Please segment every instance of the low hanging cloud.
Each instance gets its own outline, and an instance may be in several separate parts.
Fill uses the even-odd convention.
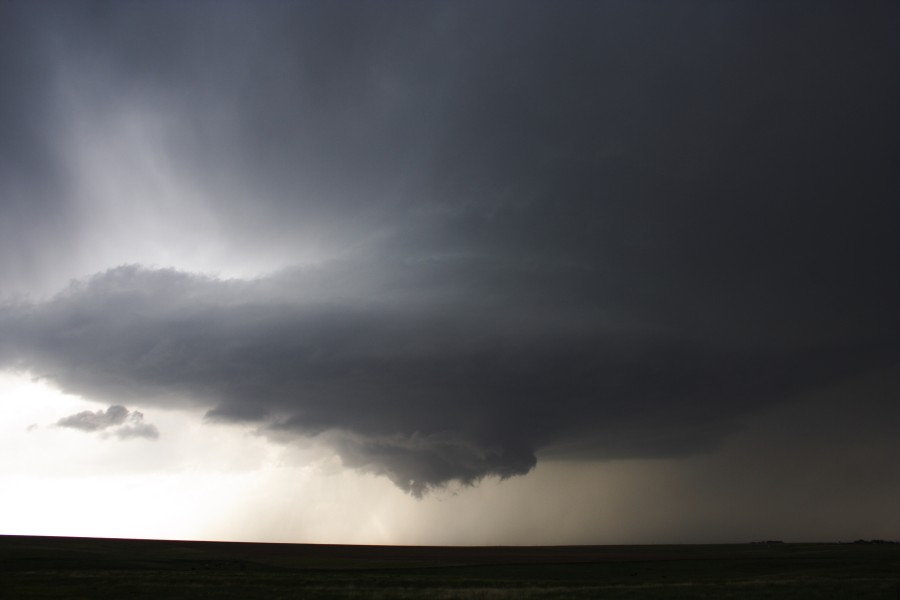
[[[63,418],[57,421],[57,426],[67,428],[77,429],[90,432],[103,430],[123,424],[127,418],[129,413],[128,409],[120,405],[113,405],[106,409],[106,411],[100,410],[95,412],[87,411],[83,411]]]
[[[825,385],[897,357],[891,346],[875,343],[784,344],[675,337],[601,307],[602,293],[588,290],[568,265],[459,264],[459,258],[424,263],[345,262],[283,272],[254,280],[225,280],[170,270],[120,267],[74,284],[48,302],[8,305],[0,313],[1,363],[50,379],[66,391],[97,400],[122,399],[148,406],[205,407],[210,421],[254,424],[272,438],[317,437],[339,453],[348,467],[381,474],[416,496],[455,479],[470,484],[486,476],[508,477],[528,473],[540,454],[568,458],[674,457],[708,451],[741,426],[743,417],[783,401],[795,392]],[[79,413],[61,420],[58,425],[90,431],[109,431],[122,438],[159,435],[140,415],[115,404],[104,411]]]
[[[130,439],[137,438],[156,439],[160,436],[158,430],[154,425],[144,422],[144,415],[138,411],[129,411],[126,407],[119,405],[111,405],[106,410],[90,411],[84,411],[59,419],[56,424],[57,427],[76,429],[88,432],[102,432],[114,435],[120,439]]]

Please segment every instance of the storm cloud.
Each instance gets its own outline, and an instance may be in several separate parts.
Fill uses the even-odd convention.
[[[275,440],[314,436],[333,448],[349,467],[382,474],[417,496],[442,483],[526,474],[540,457],[581,458],[677,457],[713,450],[751,416],[854,377],[894,366],[900,358],[900,238],[895,232],[900,215],[899,9],[896,3],[798,2],[361,2],[3,3],[0,74],[8,82],[0,108],[0,281],[9,298],[0,310],[0,365],[47,379],[84,398],[139,406],[204,408],[209,421],[251,423]]]
[[[716,342],[679,338],[600,310],[581,283],[585,275],[549,269],[463,268],[443,260],[443,264],[406,264],[390,269],[380,262],[378,278],[366,278],[373,265],[349,263],[289,271],[251,281],[218,279],[174,271],[121,267],[76,284],[48,302],[7,307],[0,318],[3,357],[13,366],[54,381],[64,390],[99,400],[116,398],[150,407],[206,406],[208,420],[254,423],[276,435],[318,436],[338,451],[349,466],[385,474],[402,487],[417,494],[453,479],[471,483],[486,475],[510,476],[527,473],[542,448],[567,458],[610,458],[682,456],[714,448],[726,434],[739,428],[742,417],[814,386],[825,386],[896,359],[896,347],[875,342],[760,345],[721,339]],[[108,411],[69,417],[89,425],[118,415]]]

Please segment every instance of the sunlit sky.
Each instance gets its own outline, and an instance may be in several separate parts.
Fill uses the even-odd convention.
[[[807,2],[383,2],[76,2],[0,3],[0,406],[0,534],[379,544],[597,544],[900,539],[900,312],[898,208],[900,5],[889,3]]]

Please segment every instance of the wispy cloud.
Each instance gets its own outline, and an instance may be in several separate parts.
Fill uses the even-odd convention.
[[[142,413],[137,411],[130,411],[122,405],[111,405],[106,410],[90,411],[84,411],[59,419],[56,423],[56,427],[75,429],[87,432],[101,432],[111,434],[121,439],[131,439],[136,438],[155,439],[159,438],[159,432],[154,425],[144,422],[144,417]]]

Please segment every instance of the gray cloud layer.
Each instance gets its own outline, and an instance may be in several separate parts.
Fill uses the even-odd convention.
[[[138,411],[130,411],[122,405],[111,405],[106,410],[90,411],[84,411],[59,419],[56,424],[59,427],[69,428],[92,432],[99,431],[112,433],[121,439],[145,438],[150,439],[157,439],[160,434],[154,425],[143,422],[143,414]]]
[[[0,106],[0,274],[4,291],[39,295],[76,276],[82,281],[46,301],[8,303],[0,313],[0,360],[97,400],[208,407],[210,419],[257,423],[273,435],[320,435],[354,467],[381,472],[415,494],[447,480],[524,473],[540,454],[570,457],[674,456],[712,448],[749,415],[804,391],[828,388],[845,377],[895,364],[900,346],[899,206],[900,80],[896,76],[900,7],[895,3],[797,2],[362,2],[6,3],[0,5],[0,77],[8,82]],[[272,276],[226,280],[200,274],[235,264]]]
[[[680,338],[599,310],[583,286],[584,274],[570,274],[567,269],[497,267],[475,277],[484,266],[464,268],[449,260],[393,266],[368,264],[344,263],[286,272],[252,281],[222,280],[173,271],[121,267],[76,284],[47,303],[8,306],[0,315],[1,355],[8,364],[53,380],[65,389],[96,399],[118,398],[147,405],[209,407],[209,419],[258,423],[275,434],[320,435],[339,451],[347,464],[387,475],[400,486],[416,493],[455,478],[469,483],[489,474],[508,476],[528,472],[541,448],[563,457],[677,456],[710,449],[739,425],[743,416],[813,386],[823,386],[896,359],[897,348],[880,342],[756,345],[728,338],[712,341]]]

